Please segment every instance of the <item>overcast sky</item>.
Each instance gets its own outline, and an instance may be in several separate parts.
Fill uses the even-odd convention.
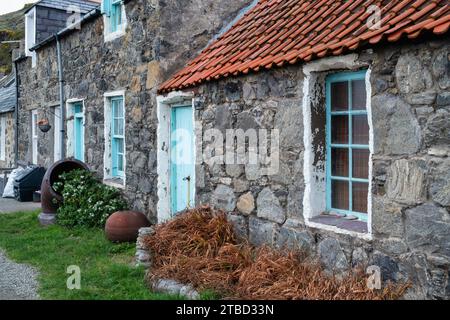
[[[27,3],[33,3],[38,1],[36,0],[0,0],[0,15],[11,12],[19,10]]]

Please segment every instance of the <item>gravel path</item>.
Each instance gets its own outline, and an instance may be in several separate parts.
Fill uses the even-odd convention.
[[[0,248],[0,300],[35,300],[39,298],[37,292],[38,283],[36,279],[38,274],[34,268],[24,264],[18,264],[8,259],[3,251]]]

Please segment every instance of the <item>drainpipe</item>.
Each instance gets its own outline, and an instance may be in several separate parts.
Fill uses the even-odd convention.
[[[19,83],[18,66],[17,61],[14,61],[14,66],[15,86],[16,94],[15,109],[14,113],[15,123],[15,138],[14,149],[15,157],[14,164],[15,162],[14,168],[18,167],[19,149],[18,151],[19,135]]]
[[[59,80],[60,103],[60,117],[61,139],[61,143],[60,147],[61,153],[61,159],[65,159],[65,108],[64,101],[65,103],[64,90],[64,80],[62,62],[60,41],[57,33],[55,36],[57,47],[58,72]]]

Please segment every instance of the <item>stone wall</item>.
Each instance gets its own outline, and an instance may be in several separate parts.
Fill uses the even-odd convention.
[[[6,121],[5,140],[6,141],[5,148],[5,161],[0,161],[0,168],[14,168],[15,156],[14,144],[15,140],[14,131],[15,124],[14,123],[14,112],[10,112],[8,113],[0,114],[0,117],[6,117]]]
[[[449,266],[450,260],[450,41],[444,40],[412,45],[393,46],[362,52],[356,62],[369,63],[371,71],[371,101],[374,144],[372,184],[372,233],[370,237],[357,237],[307,226],[303,215],[304,177],[304,130],[302,108],[304,74],[301,66],[293,66],[205,84],[196,89],[196,120],[201,122],[202,128],[233,129],[263,128],[280,130],[280,170],[276,175],[258,176],[258,171],[250,165],[202,165],[197,167],[197,203],[211,203],[230,212],[229,217],[235,224],[239,233],[246,236],[255,244],[267,243],[276,246],[298,246],[318,256],[328,269],[342,270],[362,263],[380,266],[384,280],[412,280],[413,286],[408,292],[408,298],[450,298]],[[212,144],[204,141],[203,149]]]
[[[103,177],[104,129],[104,93],[119,90],[125,90],[126,128],[126,187],[124,191],[132,209],[145,212],[153,222],[156,218],[156,128],[157,124],[156,111],[156,94],[157,86],[207,45],[209,40],[235,17],[238,11],[250,3],[250,0],[237,0],[217,3],[212,0],[181,1],[177,0],[135,0],[126,2],[126,13],[128,24],[125,36],[104,44],[103,27],[103,18],[99,17],[82,25],[82,29],[61,38],[61,46],[65,86],[65,99],[83,99],[86,110],[85,123],[85,159],[90,168],[97,173],[99,177]],[[20,115],[19,140],[19,158],[23,161],[31,162],[31,110],[38,109],[39,118],[46,117],[53,122],[53,107],[59,105],[59,93],[56,52],[56,44],[52,44],[37,50],[37,68],[32,68],[31,59],[23,60],[19,63],[20,94],[19,99]],[[53,162],[53,140],[54,134],[53,129],[47,133],[38,132],[39,137],[38,150],[38,163],[47,167]]]

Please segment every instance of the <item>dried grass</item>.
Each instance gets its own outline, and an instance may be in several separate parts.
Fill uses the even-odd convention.
[[[230,299],[246,299],[303,300],[307,299],[344,300],[366,300],[397,299],[402,296],[408,285],[397,285],[389,284],[380,290],[372,290],[367,287],[366,282],[367,277],[362,270],[356,270],[344,278],[338,278],[327,275],[317,262],[311,261],[300,253],[286,250],[275,250],[268,247],[255,248],[235,236],[232,225],[227,221],[225,213],[204,206],[191,210],[164,224],[157,226],[154,234],[144,239],[145,245],[153,252],[153,264],[150,279],[154,277],[175,279],[183,283],[189,283],[201,290],[207,289],[212,290]]]

